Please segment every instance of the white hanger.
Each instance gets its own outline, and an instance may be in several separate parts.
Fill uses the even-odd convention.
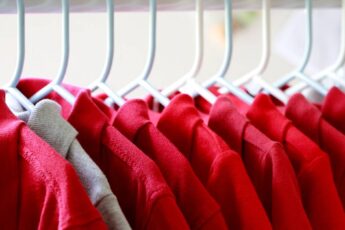
[[[326,78],[328,77],[332,79],[336,82],[344,87],[345,87],[345,80],[341,78],[338,74],[338,71],[344,66],[345,62],[345,0],[342,0],[342,11],[341,32],[341,38],[340,51],[338,55],[338,57],[336,61],[333,65],[318,73],[312,78],[316,80],[317,81],[321,81]],[[308,85],[304,83],[300,83],[287,89],[287,93],[291,95],[295,93],[299,92],[305,89]]]
[[[253,103],[253,98],[242,90],[235,86],[230,82],[225,79],[226,73],[228,72],[230,65],[232,54],[233,40],[232,17],[232,0],[226,0],[225,3],[225,19],[226,43],[225,53],[223,63],[220,69],[216,75],[204,83],[203,85],[206,89],[213,85],[218,83],[219,84],[227,89],[227,90],[241,99],[245,102],[249,104]]]
[[[188,94],[194,97],[198,94],[205,98],[209,103],[213,104],[218,98],[206,88],[201,85],[197,83],[195,79],[199,70],[195,71],[192,68],[191,74],[186,74],[181,80],[177,82],[176,86],[181,87],[180,92]],[[230,37],[232,22],[232,10],[231,8],[232,4],[232,0],[225,0],[225,5],[226,13],[225,17],[226,19],[227,41],[227,47],[223,64],[222,69],[222,74],[226,74],[231,58],[232,44],[231,35]],[[198,48],[202,47],[203,35],[203,4],[201,0],[197,0],[196,2],[197,22],[196,20],[197,26],[197,30],[196,37]],[[202,54],[202,52],[199,52],[197,48],[197,54]]]
[[[108,51],[106,64],[105,65],[102,74],[99,79],[92,83],[89,87],[92,92],[98,89],[99,88],[103,90],[111,100],[117,104],[118,106],[122,106],[125,102],[125,100],[114,92],[110,88],[106,83],[107,80],[110,74],[110,72],[112,67],[114,52],[114,9],[113,0],[106,0],[107,4],[108,24],[108,41],[107,39],[108,44],[107,51]]]
[[[284,94],[284,92],[277,88],[270,85],[267,81],[262,78],[264,72],[267,68],[270,56],[271,45],[270,30],[270,16],[271,0],[262,0],[262,25],[263,23],[262,40],[263,52],[260,63],[254,70],[235,81],[233,85],[240,86],[247,83],[252,80],[257,83],[266,90],[278,99],[284,103],[287,103],[288,99],[287,95]],[[224,93],[229,91],[227,90],[221,89],[220,92]]]
[[[67,70],[69,57],[69,0],[63,0],[61,1],[62,5],[63,25],[62,31],[63,29],[63,56],[59,72],[56,78],[53,80],[47,85],[33,95],[30,99],[33,103],[35,103],[42,99],[46,96],[51,92],[54,91],[56,92],[68,102],[72,105],[73,105],[75,101],[75,97],[69,92],[61,86],[61,85],[63,81]]]
[[[224,78],[229,68],[231,59],[232,51],[232,0],[225,0],[225,15],[226,21],[225,25],[226,35],[226,49],[222,66],[218,73],[208,82],[203,86],[196,82],[195,79],[200,69],[201,61],[202,57],[197,55],[202,55],[203,44],[203,8],[202,1],[198,0],[196,3],[196,21],[197,25],[196,38],[197,52],[195,64],[190,72],[178,81],[171,87],[164,91],[167,95],[173,92],[179,87],[185,85],[185,88],[180,89],[181,92],[189,94],[193,97],[195,97],[197,93],[204,97],[208,102],[213,103],[216,101],[216,96],[211,93],[207,88],[212,84],[217,83],[227,86],[228,89],[236,95],[243,99],[245,101],[249,103],[252,101],[250,96],[241,90],[237,88],[230,83],[225,80]],[[195,90],[196,92],[191,91],[188,86]]]
[[[305,51],[304,57],[301,64],[297,70],[278,80],[274,85],[277,87],[281,87],[285,85],[292,80],[292,79],[297,78],[303,81],[320,93],[320,94],[325,95],[327,94],[327,89],[321,85],[321,84],[305,74],[304,72],[308,63],[310,59],[312,48],[313,35],[312,33],[313,29],[312,22],[312,0],[305,0],[307,15],[307,21],[306,19],[307,24],[307,28],[306,39],[307,45]]]
[[[31,112],[34,108],[34,106],[27,97],[24,96],[16,87],[21,77],[23,70],[25,55],[25,7],[24,0],[17,0],[17,5],[18,27],[18,40],[17,38],[18,46],[18,55],[17,59],[16,70],[14,74],[10,83],[4,87],[5,91],[10,94],[27,110]]]
[[[140,76],[136,78],[136,79],[120,90],[119,89],[118,95],[122,96],[122,97],[133,91],[135,89],[141,86],[153,95],[155,99],[157,99],[163,106],[167,106],[169,104],[170,100],[156,89],[147,81],[152,69],[154,61],[155,56],[156,42],[156,17],[157,11],[156,0],[150,0],[150,36],[149,41],[150,45],[148,58],[144,70]]]
[[[188,94],[193,97],[200,95],[210,103],[212,104],[216,102],[217,97],[207,89],[197,82],[196,79],[197,74],[190,75],[186,75],[184,79],[183,78],[184,82],[183,86],[178,90],[183,93]],[[203,35],[204,37],[203,30],[203,2],[202,0],[198,0],[196,1],[197,23],[197,44],[200,43],[199,46],[203,47]]]
[[[202,65],[204,50],[203,44],[204,42],[204,34],[203,7],[203,0],[196,0],[195,17],[196,28],[195,33],[195,57],[193,65],[189,72],[182,77],[174,83],[162,90],[162,94],[166,96],[168,96],[179,89],[182,86],[188,82],[188,80],[196,77],[200,71]]]

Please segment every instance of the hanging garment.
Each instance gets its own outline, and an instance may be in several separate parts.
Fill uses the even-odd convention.
[[[1,166],[1,185],[0,194],[2,199],[0,209],[0,221],[2,229],[107,229],[100,214],[90,201],[73,167],[52,148],[29,129],[24,122],[17,119],[10,111],[5,103],[5,93],[0,90],[0,140],[1,158],[0,162]]]
[[[176,201],[185,217],[191,229],[220,229],[227,229],[225,221],[219,206],[213,198],[208,193],[194,173],[188,161],[177,149],[152,123],[149,119],[147,104],[141,100],[130,100],[118,110],[116,116],[113,116],[113,125],[130,140],[134,143],[157,164],[165,179],[176,197]],[[103,111],[110,108],[106,107]]]
[[[228,96],[220,96],[213,106],[209,115],[209,127],[224,139],[230,147],[241,155],[243,162],[261,200],[272,223],[273,229],[312,229],[303,207],[300,190],[293,169],[285,152],[280,144],[271,140],[256,128],[241,114],[237,110],[231,101]]]
[[[224,142],[204,124],[193,104],[193,99],[186,95],[181,94],[173,98],[168,107],[164,109],[157,124],[157,128],[184,154],[189,161],[196,174],[210,193],[218,202],[221,207],[224,216],[230,229],[257,229],[259,225],[261,229],[271,229],[269,221],[252,184],[246,173],[240,157],[238,154],[229,149],[225,142]]]
[[[333,178],[330,162],[328,156],[313,142],[296,128],[292,124],[289,120],[280,113],[268,96],[262,94],[257,96],[255,100],[247,114],[247,116],[252,123],[254,125],[273,140],[282,143],[294,168],[301,190],[304,207],[312,225],[313,229],[343,229],[345,225],[345,217],[340,198],[337,193]]]
[[[323,102],[322,107],[322,115],[327,121],[344,134],[345,134],[345,95],[342,91],[335,87],[333,87],[328,93]]]
[[[109,124],[108,117],[93,103],[89,90],[80,90],[79,88],[71,86],[64,86],[72,93],[77,95],[75,103],[73,107],[54,92],[47,97],[57,102],[62,106],[62,114],[73,127],[79,132],[78,139],[83,147],[92,159],[101,169],[106,176],[111,186],[112,190],[118,199],[121,207],[128,221],[133,229],[190,229],[176,203],[175,198],[163,178],[158,168],[151,160],[117,130]],[[46,80],[32,79],[24,79],[19,83],[18,87],[26,96],[30,96],[50,82]]]
[[[116,198],[112,192],[109,184],[105,176],[95,163],[91,159],[80,145],[76,139],[78,132],[66,121],[61,116],[61,108],[56,102],[49,100],[42,100],[36,104],[34,109],[31,113],[27,112],[21,112],[17,111],[17,116],[21,119],[26,122],[31,129],[57,151],[62,157],[66,159],[72,164],[85,188],[92,203],[98,209],[109,229],[120,230],[126,230],[131,229],[122,211]]]
[[[312,104],[308,102],[304,96],[300,94],[295,94],[289,101],[287,105],[285,115],[293,122],[295,126],[316,143],[327,153],[332,163],[333,175],[336,186],[344,208],[345,208],[345,136],[326,121],[322,117],[320,110]]]

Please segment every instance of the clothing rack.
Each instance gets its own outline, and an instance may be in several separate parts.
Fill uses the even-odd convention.
[[[43,13],[60,12],[60,1],[44,0],[25,0],[27,14],[28,13]],[[105,11],[105,0],[74,0],[70,2],[70,7],[72,12],[100,12]],[[195,7],[195,0],[161,0],[157,2],[157,9],[165,11],[193,10]],[[139,0],[116,0],[115,2],[116,11],[144,11],[148,10],[149,1]],[[272,0],[271,4],[273,8],[304,8],[304,0]],[[237,9],[259,9],[261,5],[261,0],[233,0],[233,7]],[[341,0],[313,0],[313,6],[319,8],[331,8],[340,7],[341,3]],[[0,13],[16,13],[16,1],[10,0],[0,0]],[[210,10],[214,10],[223,9],[224,0],[209,0],[204,2],[205,9]]]
[[[345,73],[345,0],[99,0],[0,0],[0,12],[4,38],[17,42],[17,50],[7,46],[3,51],[17,51],[17,60],[13,73],[6,84],[0,84],[0,201],[0,229],[24,229],[147,230],[173,229],[186,230],[217,230],[240,229],[257,230],[295,229],[312,230],[345,229]],[[149,81],[155,63],[156,49],[159,39],[158,32],[172,40],[167,45],[172,50],[179,44],[184,33],[189,36],[187,26],[172,36],[157,28],[157,9],[163,11],[188,11],[192,13],[174,13],[169,22],[187,24],[185,18],[173,16],[184,14],[195,15],[195,56],[193,64],[187,74],[176,76],[173,84],[158,88]],[[90,29],[93,34],[106,39],[105,63],[102,72],[93,75],[87,87],[79,83],[68,84],[65,79],[70,59],[71,35],[70,10],[86,14],[74,14],[73,18],[91,17],[79,29],[85,25],[87,31],[97,20],[94,16],[106,16],[107,34],[103,35]],[[304,9],[304,43],[298,38],[296,44],[304,46],[302,58],[295,58],[300,64],[286,74],[276,74],[277,81],[270,83],[266,74],[272,55],[271,23],[282,26],[276,18],[271,19],[271,9]],[[134,52],[136,60],[142,54],[148,54],[144,67],[131,82],[122,85],[117,79],[126,79],[129,73],[110,75],[118,47],[115,42],[122,29],[115,31],[116,16],[128,16],[117,12],[141,12],[148,17],[148,50],[134,49],[129,39],[122,47]],[[59,16],[62,47],[60,67],[53,77],[38,75],[32,78],[24,71],[27,44],[34,48],[33,40],[26,38],[26,28],[50,35],[50,29],[58,29],[48,18]],[[233,60],[234,34],[250,22],[240,24],[239,16],[232,13],[237,9],[261,11],[261,15],[243,11],[243,16],[259,16],[261,20],[261,56],[256,65],[239,78],[226,79]],[[305,70],[310,61],[315,37],[339,38],[338,58],[328,67],[313,74]],[[205,37],[214,34],[224,39],[221,46],[224,56],[219,69],[204,82],[197,80],[203,66]],[[315,34],[313,18],[327,22],[325,17],[313,14],[314,9],[342,8],[328,11],[340,23],[340,32]],[[88,55],[98,58],[93,50],[102,48],[102,43],[92,38],[75,64],[87,71],[89,67],[97,67],[96,60],[89,64],[79,60]],[[204,9],[223,16],[222,23],[218,23],[216,30],[204,30]],[[177,60],[170,59],[168,71],[185,62],[181,57],[189,51],[182,46]],[[130,27],[139,30],[147,26],[125,18],[125,31]],[[242,66],[257,49],[249,46],[245,58],[237,58]],[[146,91],[146,95],[132,100],[132,93],[139,87]],[[26,11],[35,21],[33,29],[26,22]],[[129,54],[125,66],[132,70],[135,63]],[[258,40],[259,35],[249,34],[248,46]],[[43,42],[37,45],[47,56],[51,53]],[[294,31],[284,37],[291,41],[299,34]],[[6,18],[17,21],[17,27],[12,26]],[[7,33],[16,28],[17,34],[6,37]],[[76,76],[80,81],[85,75],[79,70]],[[327,44],[326,51],[334,47],[328,38]],[[140,34],[131,37],[146,42]],[[168,24],[164,29],[173,31],[173,26]],[[326,28],[339,24],[325,23]],[[53,40],[43,36],[44,43]],[[298,19],[295,26],[300,26],[302,20]],[[95,24],[94,28],[101,29],[101,24]],[[79,36],[78,40],[84,41],[84,36]],[[113,89],[116,83],[121,89]],[[41,30],[40,23],[47,27]],[[43,13],[37,17],[32,13]],[[109,78],[117,81],[110,83]]]

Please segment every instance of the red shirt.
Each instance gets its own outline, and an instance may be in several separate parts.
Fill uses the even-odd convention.
[[[271,229],[269,221],[246,172],[239,155],[228,148],[225,142],[208,128],[201,119],[193,104],[192,98],[186,95],[181,94],[173,98],[168,107],[166,107],[162,113],[157,125],[158,129],[186,156],[198,177],[207,189],[218,202],[222,209],[223,214],[230,229]]]
[[[286,117],[290,119],[298,129],[299,129],[321,147],[328,155],[332,163],[333,175],[336,186],[344,208],[345,206],[345,136],[322,118],[322,115],[318,108],[308,102],[304,96],[300,94],[296,94],[290,99],[286,109]]]
[[[345,95],[342,91],[335,87],[333,87],[328,93],[324,100],[322,107],[322,115],[324,119],[325,119],[337,129],[343,133],[344,135],[345,133]]]
[[[282,146],[278,143],[271,140],[251,124],[243,115],[239,113],[234,105],[227,96],[220,96],[211,109],[209,121],[209,127],[222,137],[232,149],[240,154],[247,170],[247,172],[251,179],[271,221],[273,229],[311,229],[310,223],[305,213],[301,199],[301,195],[297,180],[289,160]]]
[[[71,93],[75,94],[79,92],[73,108],[55,93],[50,93],[49,98],[58,102],[62,107],[63,114],[79,133],[78,138],[82,146],[107,177],[113,191],[116,196],[125,215],[130,224],[133,229],[188,229],[188,226],[176,203],[175,199],[171,191],[165,182],[159,170],[153,161],[151,160],[117,130],[109,124],[109,119],[97,106],[92,100],[90,92],[85,90],[81,91],[77,87],[66,86]],[[26,96],[30,96],[49,81],[29,79],[24,79],[20,82],[19,87]]]
[[[141,100],[131,100],[121,107],[113,120],[114,126],[130,140],[134,143],[156,163],[168,184],[174,193],[177,202],[191,229],[227,229],[225,221],[219,206],[213,198],[208,193],[194,173],[188,161],[166,137],[150,122],[148,112],[147,104]]]
[[[72,166],[64,159],[50,146],[31,131],[23,122],[19,120],[10,112],[5,103],[5,95],[3,91],[0,91],[0,145],[1,153],[0,162],[1,166],[0,193],[1,200],[0,213],[0,223],[1,229],[107,229],[107,228],[100,215],[89,199],[87,194]]]
[[[301,190],[305,210],[314,229],[344,229],[345,223],[345,217],[341,202],[336,190],[328,156],[311,140],[296,128],[292,125],[291,121],[284,117],[278,110],[267,95],[257,95],[255,100],[247,114],[247,116],[254,125],[272,139],[282,143],[294,168]]]

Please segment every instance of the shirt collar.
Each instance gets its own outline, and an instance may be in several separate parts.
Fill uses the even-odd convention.
[[[35,94],[38,91],[50,83],[50,81],[46,79],[32,78],[25,78],[20,80],[17,86],[18,89],[28,98]],[[62,111],[61,109],[61,113],[64,118],[69,117],[70,113],[72,109],[72,106],[67,102],[58,94],[53,91],[48,95],[44,98],[49,99],[50,99],[57,102],[61,105]],[[81,90],[81,88],[65,84],[62,86],[67,89],[72,95],[77,96]]]
[[[18,131],[21,125],[25,125],[23,124],[25,123],[20,120],[13,114],[9,108],[6,103],[5,96],[6,95],[4,91],[0,89],[0,112],[1,110],[0,117],[0,146],[3,151],[4,154],[1,154],[2,158],[10,155],[14,156],[10,150],[8,155],[5,149],[10,148],[17,148],[18,146],[17,144],[14,146],[12,146],[7,142],[9,137],[10,138],[12,143],[18,143],[16,140],[18,139]],[[1,146],[4,144],[6,146]]]
[[[231,100],[231,104],[232,104],[236,107],[238,112],[245,114],[249,108],[249,105],[247,104],[242,100],[233,94],[230,93],[224,94],[223,95],[219,93],[219,89],[221,89],[217,86],[212,86],[207,89],[218,97],[222,96],[223,97],[227,97]],[[194,99],[194,100],[197,107],[200,111],[207,114],[211,112],[212,106],[207,100],[200,96],[199,96]]]
[[[211,109],[209,121],[208,125],[214,130],[218,133],[226,132],[226,134],[220,136],[227,136],[231,140],[230,145],[231,143],[231,148],[239,153],[241,153],[243,149],[244,131],[248,123],[247,119],[242,115],[238,112],[236,108],[232,102],[228,97],[224,95],[219,97]]]
[[[31,113],[27,112],[21,112],[17,114],[19,118],[27,122],[27,125],[39,136],[43,139],[51,146],[61,155],[66,158],[70,147],[73,141],[75,140],[78,133],[67,121],[62,118],[61,113],[61,107],[55,102],[51,100],[45,99],[38,102]]]
[[[107,116],[104,114],[102,112],[93,101],[89,90],[82,90],[77,96],[75,104],[72,109],[68,118],[68,121],[77,129],[79,133],[78,138],[81,143],[93,143],[87,145],[88,147],[87,151],[95,161],[100,162],[97,160],[100,156],[100,149],[102,138],[103,131],[106,126],[109,125]]]
[[[162,131],[172,142],[176,144],[180,151],[184,153],[188,153],[191,151],[191,147],[193,143],[193,136],[194,128],[198,123],[202,121],[194,105],[193,99],[189,95],[181,94],[176,96],[172,99],[170,103],[163,111],[159,120],[157,124],[158,129]]]
[[[87,145],[88,149],[85,149],[96,162],[100,155],[100,149],[102,133],[105,126],[109,125],[109,119],[98,107],[93,101],[90,90],[82,89],[69,85],[63,85],[67,90],[77,97],[75,103],[72,108],[72,106],[55,92],[50,93],[46,98],[56,101],[62,107],[62,116],[79,132],[78,139],[81,143],[93,143]],[[30,96],[50,82],[48,80],[38,79],[24,79],[19,82],[18,87],[26,96]]]
[[[138,130],[142,127],[149,123],[151,123],[149,117],[147,104],[142,100],[138,99],[133,99],[135,100],[130,100],[125,103],[118,111],[116,115],[113,120],[113,125],[122,133],[128,138],[133,141],[135,137]]]
[[[247,113],[247,116],[251,123],[263,132],[269,137],[274,140],[282,143],[285,141],[286,133],[291,123],[282,113],[280,113],[273,103],[268,95],[260,94],[255,98],[253,103]]]
[[[1,115],[0,124],[1,126],[6,125],[12,123],[24,123],[17,119],[17,118],[11,111],[6,103],[6,93],[2,90],[0,90],[0,107]]]
[[[320,143],[319,135],[320,123],[322,116],[321,112],[314,106],[307,101],[305,97],[301,94],[296,94],[291,97],[286,107],[285,113],[286,117],[293,121],[294,124],[300,129],[308,136],[318,143]]]
[[[327,120],[334,125],[335,125],[343,132],[345,132],[345,121],[344,123],[345,115],[345,95],[342,91],[335,87],[333,87],[328,93],[324,100],[324,102],[322,106],[322,114],[326,119]]]

